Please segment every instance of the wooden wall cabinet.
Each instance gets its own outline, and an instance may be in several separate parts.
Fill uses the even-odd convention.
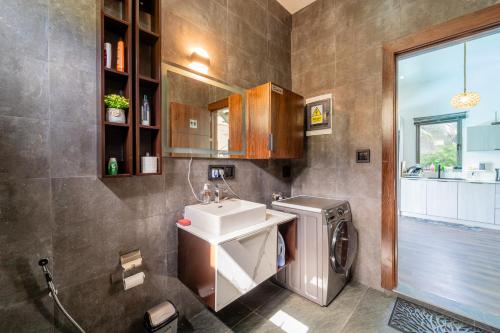
[[[260,86],[247,90],[247,111],[246,115],[247,143],[247,153],[246,157],[249,159],[297,159],[303,157],[304,145],[304,98],[301,96],[270,82]]]

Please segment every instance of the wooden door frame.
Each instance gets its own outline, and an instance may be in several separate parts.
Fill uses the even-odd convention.
[[[476,12],[430,27],[418,32],[384,44],[383,49],[382,98],[382,170],[381,245],[381,285],[383,289],[393,290],[397,284],[397,193],[396,180],[397,164],[396,87],[396,56],[445,42],[467,37],[480,32],[500,26],[500,3]]]

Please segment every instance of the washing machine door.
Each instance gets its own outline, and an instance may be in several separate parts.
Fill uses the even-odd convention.
[[[330,265],[335,272],[341,274],[347,274],[353,263],[357,251],[358,235],[356,230],[351,222],[346,220],[341,220],[334,227],[330,248]]]

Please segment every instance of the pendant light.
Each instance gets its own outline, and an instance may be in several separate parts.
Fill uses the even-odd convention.
[[[457,95],[453,96],[450,102],[453,107],[457,109],[469,109],[475,107],[480,101],[480,95],[475,92],[468,92],[467,89],[467,45],[464,41],[464,89],[463,93],[458,93]]]

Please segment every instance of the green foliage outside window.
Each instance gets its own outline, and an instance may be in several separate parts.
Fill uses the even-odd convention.
[[[445,167],[455,167],[457,163],[457,144],[446,144],[448,145],[443,145],[440,149],[433,153],[421,154],[420,159],[420,164],[425,167],[434,164],[436,168],[438,163]]]

